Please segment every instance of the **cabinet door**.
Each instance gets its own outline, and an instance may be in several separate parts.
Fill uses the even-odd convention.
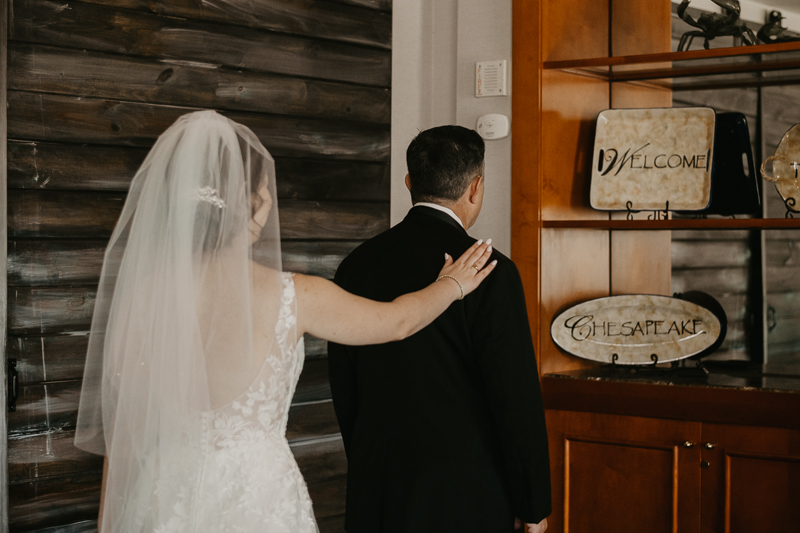
[[[800,527],[800,431],[783,429],[713,424],[702,424],[702,460],[706,462],[702,471],[702,532],[707,533],[739,533],[759,531],[774,533],[796,533]]]
[[[616,533],[653,533],[698,532],[700,524],[700,448],[701,424],[691,422],[563,411],[547,410],[547,419],[550,444],[553,497],[553,512],[549,520],[548,532],[593,533],[600,531],[612,531]]]

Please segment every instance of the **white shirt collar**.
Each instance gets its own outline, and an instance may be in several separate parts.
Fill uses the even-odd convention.
[[[462,228],[464,227],[463,223],[459,217],[450,209],[446,207],[437,204],[426,202],[418,202],[412,205],[415,207],[418,206],[422,206],[432,208],[443,212],[447,214],[453,218]]]

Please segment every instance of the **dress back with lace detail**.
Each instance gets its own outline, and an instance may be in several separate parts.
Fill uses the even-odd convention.
[[[200,413],[186,422],[183,445],[174,450],[169,467],[153,469],[170,474],[155,480],[155,501],[162,506],[145,517],[129,517],[139,525],[130,531],[153,531],[157,533],[219,532],[308,533],[318,532],[308,491],[285,436],[290,405],[304,361],[304,347],[302,338],[297,342],[295,288],[292,274],[283,273],[282,278],[282,295],[274,342],[257,377],[246,391],[229,403],[212,411]],[[139,498],[153,492],[154,487],[140,486]]]

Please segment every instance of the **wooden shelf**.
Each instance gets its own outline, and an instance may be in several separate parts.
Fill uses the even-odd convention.
[[[671,220],[546,220],[542,222],[542,227],[548,229],[590,229],[613,230],[686,230],[690,229],[705,230],[737,230],[776,229],[800,229],[800,219],[675,219]]]
[[[648,82],[653,85],[668,87],[673,91],[754,86],[780,85],[800,82],[800,42],[787,43],[695,51],[662,53],[543,62],[543,70],[559,70],[606,80],[610,82]]]

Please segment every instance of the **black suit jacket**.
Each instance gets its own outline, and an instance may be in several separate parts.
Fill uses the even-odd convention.
[[[329,343],[329,368],[333,400],[348,458],[346,529],[349,533],[402,532],[511,532],[514,516],[535,524],[550,514],[549,456],[540,387],[521,280],[513,261],[494,251],[497,267],[474,293],[455,303],[427,328],[402,341],[356,348]],[[414,207],[400,224],[361,245],[341,263],[334,280],[347,291],[375,300],[390,301],[403,294],[422,289],[435,280],[444,262],[445,251],[456,259],[475,242],[449,215],[427,207]]]

